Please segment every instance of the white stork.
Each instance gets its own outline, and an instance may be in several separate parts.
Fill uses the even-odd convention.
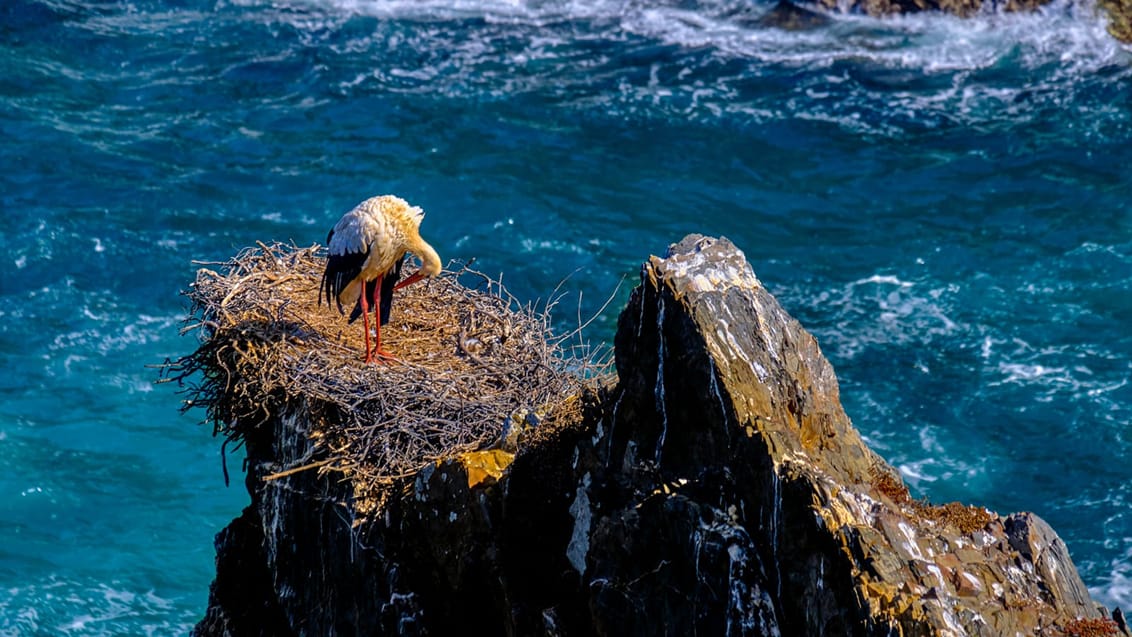
[[[340,313],[344,313],[343,304],[356,304],[348,322],[353,323],[361,314],[365,331],[366,363],[394,358],[381,348],[381,326],[389,321],[393,292],[423,278],[437,275],[443,267],[436,251],[420,237],[419,227],[424,215],[424,211],[393,195],[384,195],[365,200],[343,216],[329,233],[327,239],[329,255],[320,290],[319,304],[325,291],[328,306],[334,298]],[[417,272],[398,283],[405,253],[411,253],[421,258],[421,267]],[[370,349],[368,313],[371,307],[375,311],[376,339],[374,347]]]

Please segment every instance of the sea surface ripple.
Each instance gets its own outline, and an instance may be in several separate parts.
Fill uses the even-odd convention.
[[[917,496],[981,504],[999,512],[1035,511],[1060,532],[1097,601],[1132,608],[1132,332],[1132,53],[1106,35],[1104,21],[1089,6],[1058,0],[1029,16],[989,12],[967,20],[935,15],[878,19],[834,13],[828,25],[802,33],[760,26],[770,1],[330,0],[5,0],[0,12],[0,467],[0,635],[184,634],[203,614],[213,569],[212,536],[247,504],[240,479],[223,486],[217,442],[150,366],[193,350],[195,339],[178,333],[188,308],[181,294],[196,273],[259,241],[320,242],[337,217],[366,196],[395,192],[428,211],[423,231],[445,259],[473,259],[528,303],[565,291],[557,323],[564,331],[615,298],[586,334],[595,343],[611,341],[617,315],[644,259],[690,232],[727,236],[745,251],[761,280],[816,337],[837,370],[844,406],[871,445],[901,470]]]

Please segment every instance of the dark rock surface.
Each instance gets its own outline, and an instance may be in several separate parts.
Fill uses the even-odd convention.
[[[773,7],[754,22],[758,27],[777,28],[789,31],[806,31],[826,26],[831,23],[832,19],[822,13],[803,7],[788,0],[780,0]]]
[[[930,11],[935,11],[953,14],[962,17],[970,17],[980,12],[1001,10],[1010,12],[1033,11],[1050,3],[1052,0],[818,0],[819,4],[827,9],[845,11],[858,11],[877,17],[882,16]]]
[[[321,452],[308,425],[319,405],[282,403],[262,437],[246,439],[252,506],[217,537],[218,573],[198,635],[444,635],[471,632],[487,635],[1061,635],[1077,621],[1116,626],[1089,597],[1062,542],[1047,524],[1029,512],[1003,518],[985,510],[956,504],[936,507],[912,500],[895,472],[865,445],[840,406],[836,376],[814,340],[759,283],[742,253],[726,240],[691,236],[644,264],[641,283],[620,316],[615,346],[619,383],[588,399],[579,421],[523,437],[515,456],[503,450],[473,451],[427,467],[399,487],[379,511],[363,516],[354,508],[350,484],[338,475],[309,471],[264,481],[280,468],[317,461]]]
[[[1048,5],[1053,0],[816,0],[816,5],[831,12],[861,12],[875,17],[931,11],[947,13],[963,17],[971,17],[980,13],[1000,11],[1011,12],[1032,12]],[[828,17],[801,4],[795,4],[787,0],[783,0],[755,22],[758,26],[780,28],[788,30],[806,30],[825,26],[831,21]],[[1094,7],[1108,17],[1108,33],[1123,43],[1132,43],[1132,0],[1097,0],[1095,4],[1089,3],[1085,5],[1091,11]]]

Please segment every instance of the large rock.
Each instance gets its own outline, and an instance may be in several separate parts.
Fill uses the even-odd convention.
[[[860,12],[876,17],[933,11],[947,13],[963,17],[970,17],[990,11],[1023,12],[1033,12],[1049,4],[1053,0],[816,0],[817,5],[829,11]],[[824,26],[828,19],[815,12],[785,0],[781,0],[778,4],[764,15],[758,22],[759,26],[775,27],[791,30],[811,29]],[[1091,10],[1094,6],[1105,14],[1108,20],[1108,32],[1119,41],[1126,43],[1132,42],[1132,0],[1098,0],[1084,4]]]
[[[319,447],[310,442],[309,405],[291,404],[270,416],[262,435],[246,438],[252,506],[218,538],[218,578],[197,635],[303,634],[485,635],[1056,635],[1078,627],[1116,628],[1089,597],[1062,541],[1039,517],[1025,513],[1002,518],[983,509],[959,505],[933,506],[913,500],[895,472],[865,445],[840,406],[837,381],[816,340],[788,315],[756,278],[742,252],[725,239],[690,236],[643,266],[641,283],[620,316],[615,344],[619,383],[586,400],[577,422],[523,433],[516,456],[499,449],[454,455],[404,480],[376,514],[358,515],[348,481],[310,471],[264,481],[277,467],[318,461]],[[249,620],[249,608],[262,615],[262,624]]]
[[[829,10],[858,11],[877,17],[883,16],[933,11],[943,12],[963,17],[971,17],[983,11],[1003,10],[1010,12],[1031,12],[1048,4],[1053,0],[818,0],[819,4]]]

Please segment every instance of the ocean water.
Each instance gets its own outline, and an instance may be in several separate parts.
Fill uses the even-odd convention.
[[[900,469],[917,496],[1039,513],[1062,535],[1096,600],[1132,611],[1132,53],[1106,36],[1103,19],[1087,6],[1056,2],[1037,14],[877,19],[839,14],[813,32],[791,33],[758,26],[770,0],[552,2],[548,0],[2,0],[0,15],[0,635],[184,635],[204,612],[213,566],[212,536],[247,504],[241,482],[224,487],[217,442],[199,413],[178,414],[180,397],[149,366],[192,351],[195,337],[178,334],[197,261],[219,261],[258,241],[320,242],[339,215],[371,194],[396,193],[428,211],[422,231],[446,259],[472,259],[526,301],[545,300],[562,283],[559,323],[566,330],[614,295],[614,303],[587,330],[592,343],[611,341],[617,314],[644,260],[690,232],[727,236],[745,251],[760,279],[817,338],[839,374],[844,406],[872,446]]]

